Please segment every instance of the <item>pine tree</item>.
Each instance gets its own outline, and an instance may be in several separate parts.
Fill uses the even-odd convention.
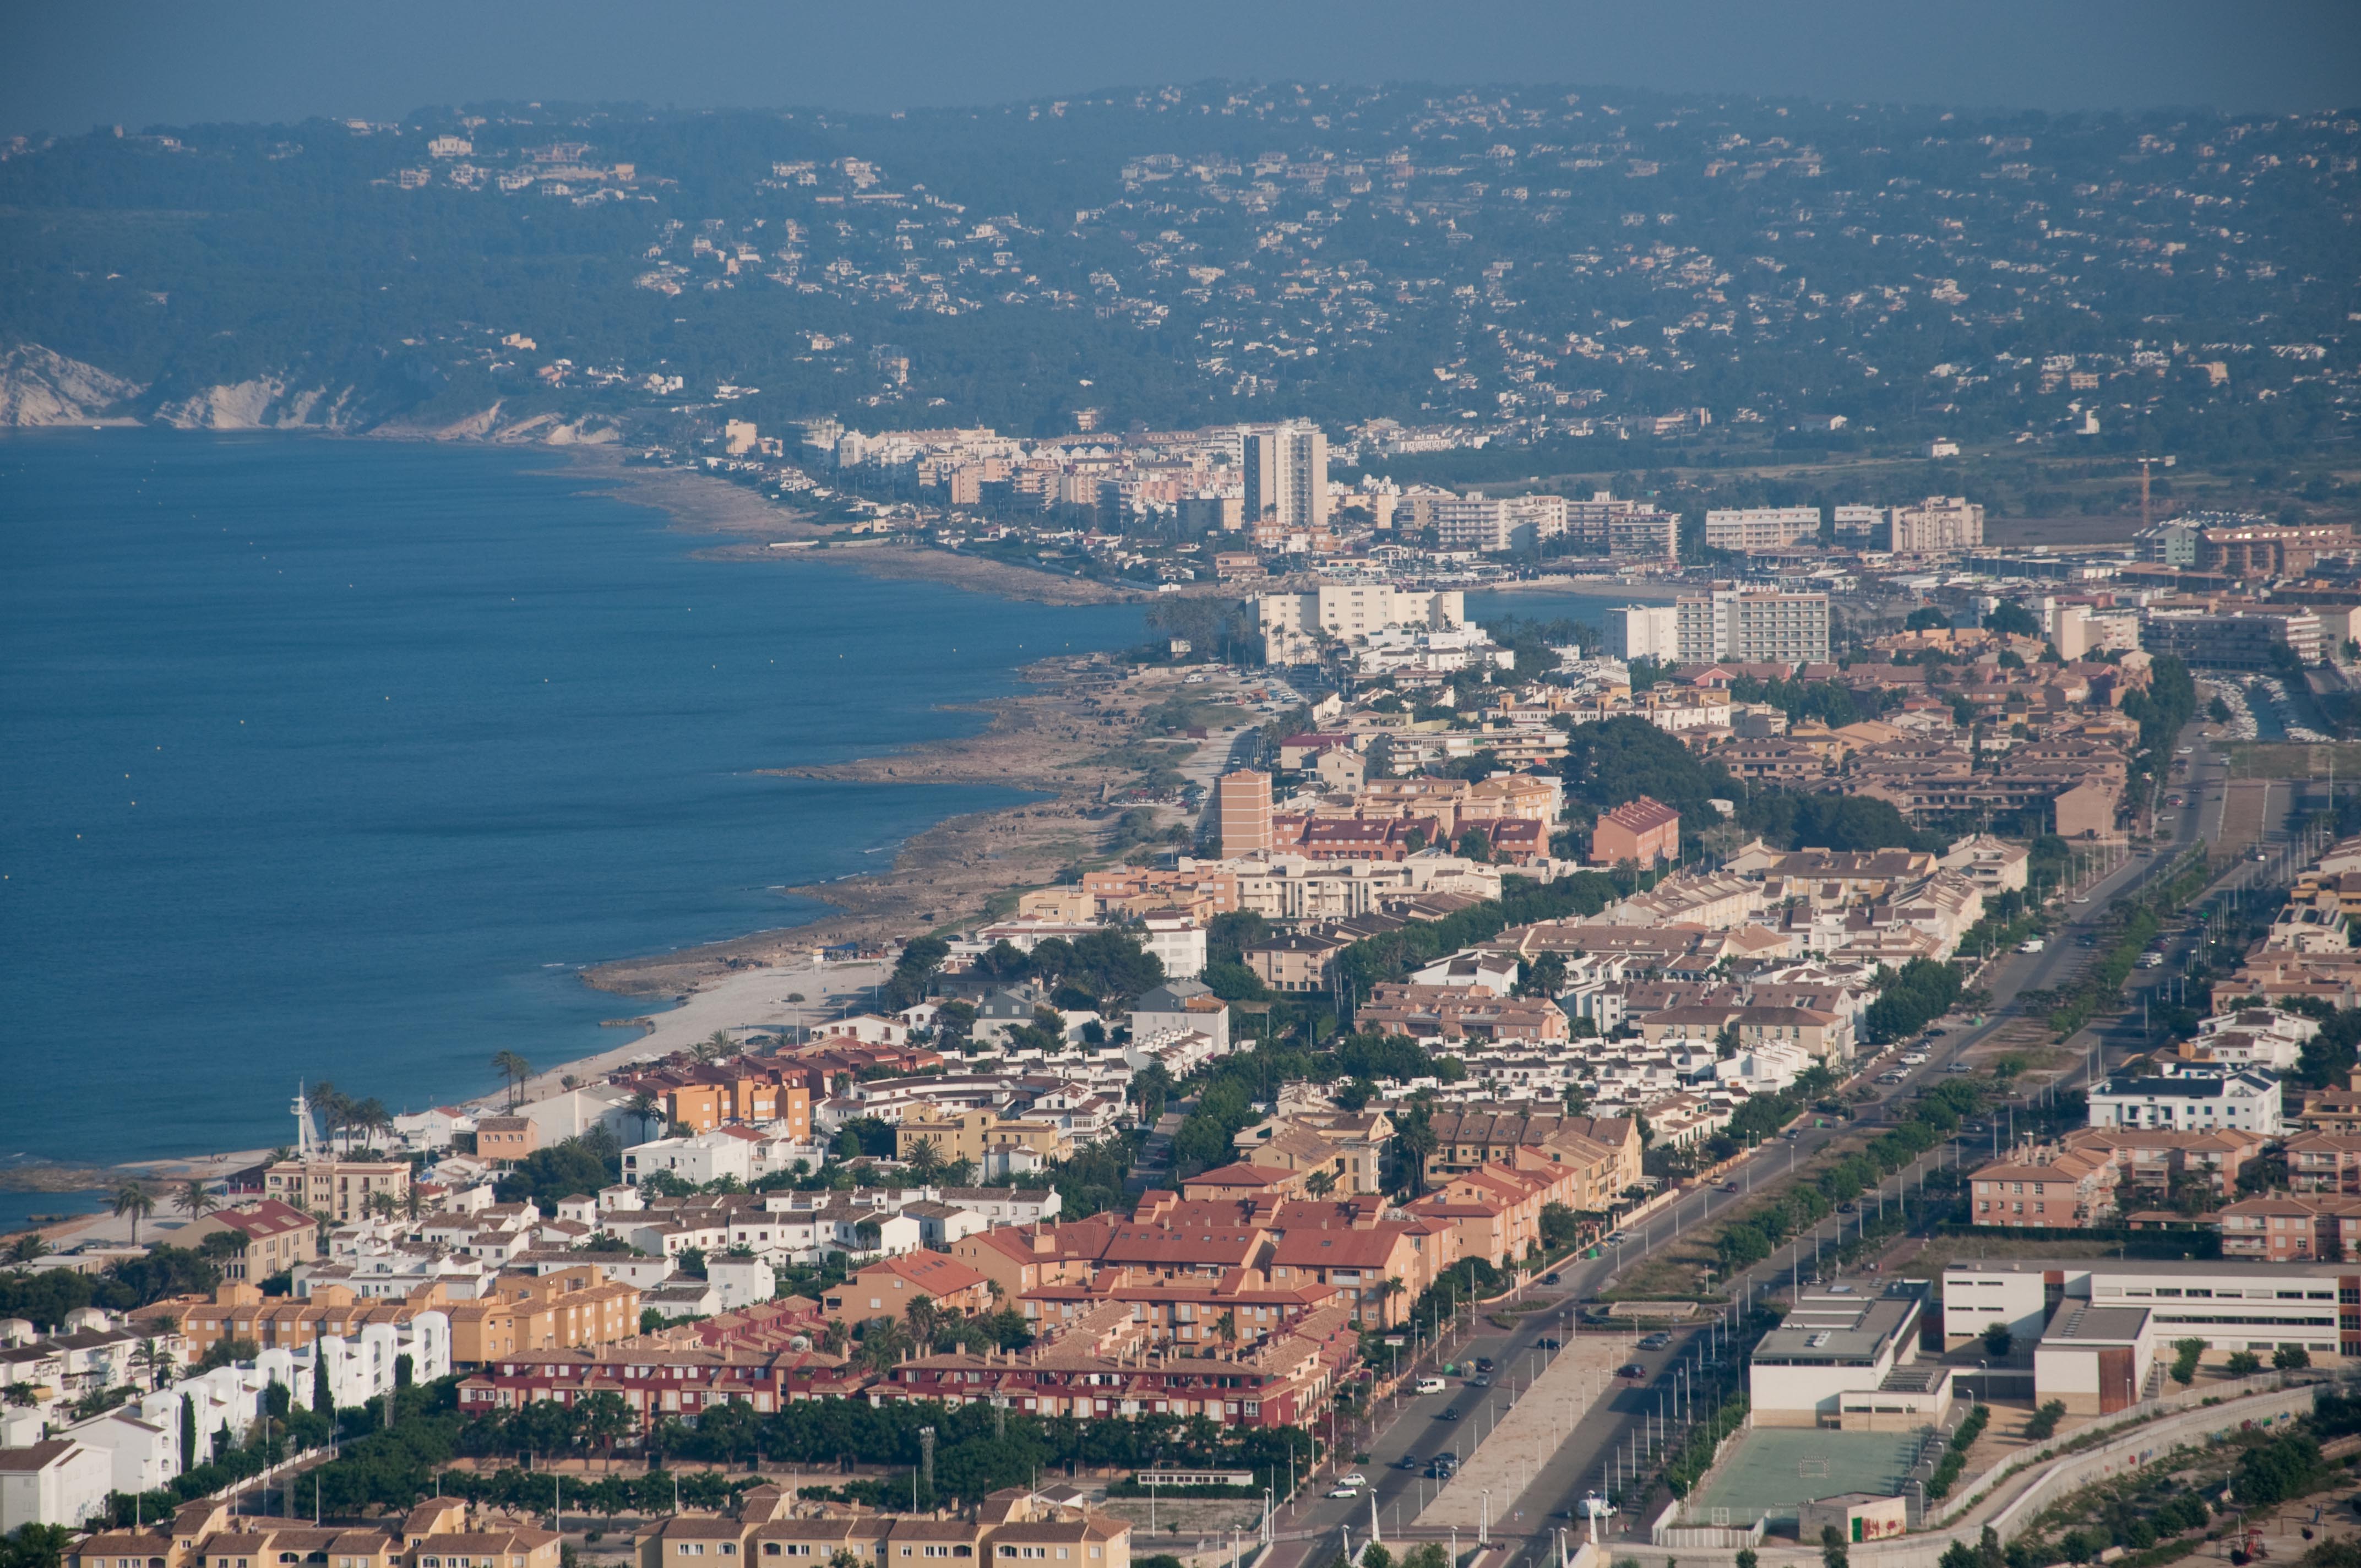
[[[335,1407],[326,1364],[326,1354],[324,1346],[315,1343],[313,1375],[312,1407],[314,1412],[324,1416],[333,1417]]]
[[[196,1416],[192,1397],[184,1395],[181,1404],[180,1425],[180,1446],[181,1467],[183,1471],[193,1468],[203,1462],[197,1449],[197,1428]]]

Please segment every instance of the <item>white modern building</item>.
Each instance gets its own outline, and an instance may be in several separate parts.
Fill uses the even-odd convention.
[[[1705,515],[1704,542],[1708,548],[1740,553],[1773,551],[1817,543],[1823,516],[1817,507],[1711,509]]]
[[[101,1511],[113,1480],[113,1461],[110,1453],[69,1439],[52,1438],[16,1447],[0,1448],[0,1533],[13,1533],[27,1523],[77,1528]]]
[[[2156,1128],[2196,1132],[2236,1129],[2276,1138],[2282,1131],[2282,1100],[2279,1080],[2268,1072],[2252,1069],[2207,1069],[2207,1064],[2194,1064],[2168,1075],[2108,1078],[2089,1094],[2088,1124],[2103,1127]]]
[[[1605,612],[1606,652],[1625,661],[1644,658],[1670,663],[1679,657],[1679,611],[1673,606],[1633,606],[1609,609]]]
[[[1821,592],[1795,592],[1717,587],[1708,593],[1682,595],[1676,602],[1676,635],[1679,661],[1686,664],[1719,662],[1803,663],[1829,660],[1830,629],[1828,595]]]
[[[1951,1395],[1949,1368],[1916,1366],[1918,1334],[1929,1290],[1922,1281],[1890,1279],[1878,1284],[1865,1280],[1857,1286],[1841,1283],[1805,1291],[1780,1324],[1759,1342],[1750,1360],[1751,1418],[1756,1425],[1875,1429],[1934,1424],[1947,1411]]]
[[[1434,500],[1429,504],[1440,548],[1493,554],[1532,549],[1566,532],[1567,502],[1562,496],[1543,495],[1510,498],[1487,498],[1479,491],[1472,491],[1464,497]]]
[[[2037,1343],[2037,1398],[2062,1398],[2075,1412],[2123,1403],[2146,1396],[2156,1350],[2191,1338],[2205,1342],[2201,1359],[2216,1365],[2243,1351],[2268,1360],[2279,1348],[2301,1348],[2316,1360],[2361,1352],[2361,1329],[2342,1329],[2342,1264],[2279,1264],[2244,1259],[2019,1259],[1952,1264],[1941,1278],[1944,1343],[1949,1350],[1964,1348],[1997,1322],[2017,1343]],[[2144,1312],[2145,1322],[2105,1313]],[[2045,1355],[2051,1382],[2043,1383]]]
[[[1456,590],[1422,591],[1399,588],[1388,584],[1323,583],[1309,592],[1257,596],[1257,629],[1264,639],[1266,663],[1301,663],[1316,656],[1316,637],[1322,632],[1349,645],[1389,628],[1434,630],[1451,630],[1466,624],[1464,594]]]
[[[1930,554],[1954,552],[1976,547],[1983,543],[1985,513],[1982,506],[1968,502],[1962,497],[1927,497],[1917,504],[1893,509],[1891,549],[1896,554]]]
[[[1283,424],[1268,431],[1247,431],[1241,434],[1246,524],[1273,520],[1283,529],[1320,529],[1328,521],[1327,451],[1323,432],[1309,424]]]
[[[1207,959],[1206,929],[1185,915],[1159,916],[1151,914],[1144,918],[1141,934],[1144,948],[1159,959],[1168,979],[1193,979],[1202,973]]]

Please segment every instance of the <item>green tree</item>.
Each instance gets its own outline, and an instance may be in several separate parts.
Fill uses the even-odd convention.
[[[1824,1525],[1820,1535],[1821,1553],[1825,1568],[1848,1568],[1848,1542],[1844,1530],[1835,1524]]]
[[[221,1208],[220,1200],[203,1180],[192,1179],[176,1186],[172,1197],[172,1206],[193,1223]]]
[[[519,1102],[522,1088],[532,1076],[532,1064],[518,1052],[503,1048],[491,1058],[491,1066],[508,1086],[508,1106],[512,1110]]]
[[[112,1203],[113,1212],[116,1217],[130,1216],[132,1245],[137,1245],[140,1223],[155,1210],[157,1203],[154,1195],[140,1182],[134,1180],[119,1184],[114,1194]]]
[[[1986,1324],[1982,1334],[1982,1343],[1988,1354],[1994,1358],[2006,1357],[2013,1347],[2013,1333],[2006,1323],[1995,1321]]]
[[[2170,1376],[2178,1383],[2187,1386],[2192,1383],[2205,1345],[2205,1340],[2192,1337],[2173,1341],[2176,1356],[2169,1369]]]

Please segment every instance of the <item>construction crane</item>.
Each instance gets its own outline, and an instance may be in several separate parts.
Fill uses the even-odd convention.
[[[2150,488],[2152,466],[2159,465],[2169,469],[2177,465],[2177,457],[2172,455],[2155,456],[2141,455],[2132,459],[2140,465],[2140,510],[2143,532],[2151,526]]]

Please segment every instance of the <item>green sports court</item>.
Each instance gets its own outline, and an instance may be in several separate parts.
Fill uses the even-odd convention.
[[[1773,1524],[1795,1522],[1801,1501],[1851,1492],[1891,1496],[1899,1492],[1928,1429],[1901,1432],[1850,1432],[1795,1428],[1759,1427],[1744,1430],[1690,1500],[1683,1522],[1746,1525],[1762,1517]]]

